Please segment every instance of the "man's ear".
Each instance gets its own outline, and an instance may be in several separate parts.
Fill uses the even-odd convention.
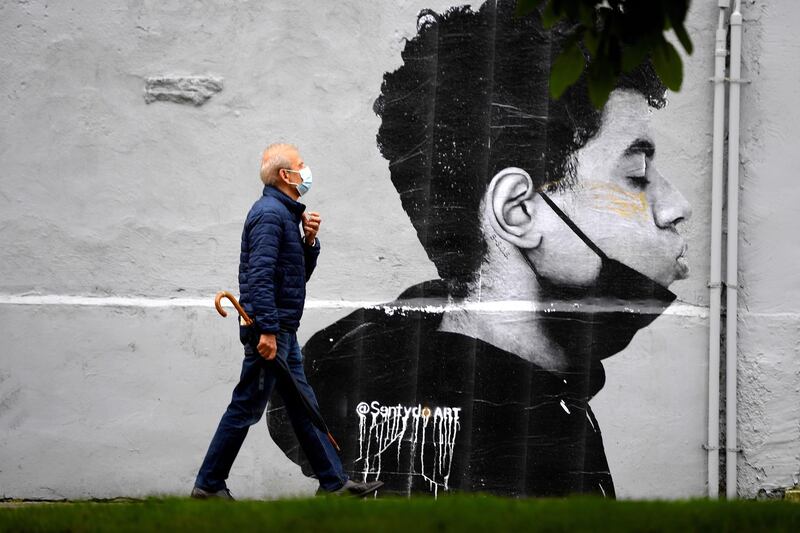
[[[508,167],[497,173],[488,186],[485,198],[485,207],[489,221],[497,235],[517,247],[523,249],[532,249],[538,247],[542,239],[542,234],[536,231],[534,220],[534,199],[536,192],[529,174],[520,168]]]

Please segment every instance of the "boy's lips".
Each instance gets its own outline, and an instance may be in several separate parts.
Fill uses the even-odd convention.
[[[680,253],[676,259],[676,263],[677,279],[685,279],[689,274],[690,268],[686,254],[688,246],[685,242]]]

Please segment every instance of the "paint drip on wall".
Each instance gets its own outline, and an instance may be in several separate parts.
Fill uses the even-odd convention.
[[[369,403],[361,402],[356,407],[356,413],[359,418],[359,455],[355,463],[360,467],[365,482],[371,476],[380,480],[384,454],[395,454],[400,463],[401,449],[405,446],[410,447],[411,460],[409,482],[414,475],[420,475],[426,482],[436,497],[440,489],[447,491],[458,432],[460,428],[459,415],[461,408],[455,407],[440,407],[392,405],[381,405],[377,400]]]

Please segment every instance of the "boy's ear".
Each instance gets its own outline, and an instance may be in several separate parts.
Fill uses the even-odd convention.
[[[508,242],[521,249],[531,249],[536,248],[541,244],[542,234],[536,231],[534,222],[535,196],[536,192],[529,174],[524,170],[514,167],[508,167],[497,173],[488,186],[485,198],[485,207],[489,221],[496,234]]]

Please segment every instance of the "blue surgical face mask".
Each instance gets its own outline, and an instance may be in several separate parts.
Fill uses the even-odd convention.
[[[297,184],[293,184],[297,189],[301,197],[302,196],[309,192],[312,186],[312,173],[310,167],[306,166],[299,170],[299,171],[291,169],[284,169],[289,172],[298,173],[302,179],[301,183]]]

